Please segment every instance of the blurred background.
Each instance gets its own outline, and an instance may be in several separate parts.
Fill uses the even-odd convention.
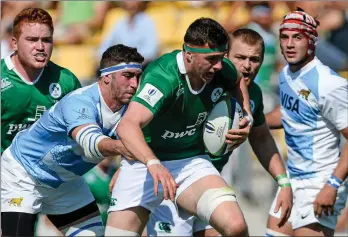
[[[182,48],[184,34],[189,24],[199,17],[209,17],[218,21],[230,32],[241,27],[252,28],[261,34],[265,42],[265,59],[256,80],[263,90],[265,113],[269,112],[278,105],[277,75],[284,65],[284,60],[279,51],[278,34],[280,21],[286,13],[300,7],[320,21],[319,32],[319,39],[316,50],[316,55],[322,62],[341,74],[344,78],[348,78],[348,1],[276,1],[271,2],[259,1],[244,2],[240,1],[179,1],[173,2],[153,1],[25,1],[1,1],[1,59],[11,53],[11,36],[13,19],[21,10],[27,7],[40,7],[48,11],[54,20],[54,47],[51,60],[59,65],[70,69],[79,79],[84,86],[97,81],[99,66],[98,64],[102,54],[109,46],[120,43],[137,48],[140,53],[144,56],[147,64],[161,55],[172,50]],[[235,189],[241,206],[249,226],[251,235],[264,235],[268,211],[276,191],[277,186],[271,177],[263,169],[254,156],[249,145],[245,144],[233,154],[229,162],[223,170],[223,175]],[[281,130],[272,132],[285,161],[286,155],[283,132]],[[104,173],[108,174],[107,168],[103,167]]]

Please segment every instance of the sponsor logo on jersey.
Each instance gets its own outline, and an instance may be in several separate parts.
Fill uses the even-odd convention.
[[[208,115],[208,113],[206,112],[202,112],[198,114],[197,119],[197,120],[194,125],[186,126],[187,130],[180,132],[174,132],[167,130],[166,129],[164,133],[161,137],[164,139],[171,138],[175,139],[180,138],[187,136],[191,136],[195,134],[196,130],[196,127],[200,126],[206,119]]]
[[[311,91],[312,90],[308,90],[302,89],[298,92],[299,94],[298,95],[302,97],[306,100],[308,100],[308,96],[310,95]]]
[[[75,112],[79,114],[80,115],[76,118],[79,119],[92,119],[92,115],[91,117],[88,113],[88,111],[89,113],[88,108],[82,108],[78,110],[72,110]]]
[[[49,87],[49,92],[53,98],[57,99],[58,98],[62,95],[62,91],[61,86],[57,83],[51,83]]]
[[[195,124],[195,126],[198,126],[202,124],[206,119],[208,115],[208,113],[206,112],[201,112],[203,113],[199,113],[197,119],[197,120]]]
[[[215,88],[212,93],[211,96],[211,98],[212,102],[216,102],[221,96],[223,92],[223,89],[221,88]]]
[[[171,138],[175,139],[182,138],[186,136],[191,136],[195,134],[196,128],[191,129],[187,130],[186,130],[182,132],[173,132],[166,130],[165,129],[165,133],[161,136],[163,139]],[[188,126],[187,128],[191,127],[192,126]]]
[[[171,233],[172,230],[171,223],[165,222],[158,222],[158,226],[159,232]]]
[[[12,135],[13,133],[15,134],[20,131],[29,127],[30,127],[31,124],[9,124],[9,128],[6,134],[8,135]]]
[[[10,78],[5,78],[1,79],[1,90],[2,92],[12,87],[13,87],[13,86],[12,82],[8,80]]]
[[[23,197],[18,197],[20,198],[12,198],[9,202],[9,206],[13,206],[12,205],[14,206],[21,207],[21,202],[22,204]]]
[[[285,93],[281,92],[281,103],[284,108],[293,112],[297,112],[295,113],[299,114],[299,100]]]
[[[181,87],[181,84],[179,88],[177,91],[176,95],[176,99],[177,99],[184,93],[184,89],[185,88]]]
[[[117,198],[113,198],[113,196],[110,200],[110,206],[115,206],[117,202]]]
[[[163,97],[163,93],[156,88],[156,87],[152,85],[147,83],[141,91],[137,96],[138,97],[142,99],[146,102],[152,107]]]

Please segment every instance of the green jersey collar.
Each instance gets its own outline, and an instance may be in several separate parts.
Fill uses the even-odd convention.
[[[16,52],[14,52],[4,58],[5,63],[9,71],[13,70],[21,80],[25,83],[29,85],[33,85],[37,83],[41,77],[41,76],[43,73],[44,69],[42,69],[40,73],[36,79],[32,82],[28,82],[16,69],[11,59],[12,55]]]

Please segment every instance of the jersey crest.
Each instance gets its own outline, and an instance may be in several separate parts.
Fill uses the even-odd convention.
[[[51,83],[49,87],[49,92],[52,97],[56,99],[60,97],[62,95],[62,91],[61,86],[57,83]]]

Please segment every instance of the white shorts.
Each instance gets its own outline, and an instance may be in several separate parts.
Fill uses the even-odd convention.
[[[172,201],[168,200],[164,200],[155,210],[150,216],[150,219],[147,225],[147,232],[148,236],[193,236],[193,234],[199,231],[214,228],[202,221],[198,218],[189,214],[184,211],[180,212],[180,217],[175,205]]]
[[[55,189],[51,187],[41,184],[27,173],[21,164],[18,163],[12,155],[9,149],[6,149],[1,158],[1,212],[19,212],[35,214],[37,213],[52,214],[65,214],[79,209],[94,201],[94,197],[90,191],[88,186],[85,182],[82,177],[77,178],[69,182],[64,183]]]
[[[153,213],[155,209],[163,200],[163,188],[159,183],[158,196],[154,196],[154,185],[153,180],[145,165],[143,163],[136,161],[130,161],[123,159],[121,162],[120,172],[116,183],[114,186],[112,193],[112,200],[114,201],[107,212],[124,210],[132,207],[141,206]],[[201,178],[211,175],[220,175],[219,173],[209,160],[209,156],[202,156],[198,157],[193,157],[181,160],[165,161],[161,164],[168,169],[179,186],[176,193],[176,198],[187,188],[192,184]]]
[[[303,179],[290,179],[291,184],[293,192],[293,206],[291,215],[289,221],[292,225],[292,229],[297,229],[312,223],[319,223],[322,225],[331,229],[335,229],[337,222],[337,218],[340,214],[340,213],[344,208],[347,200],[348,192],[348,179],[343,183],[338,190],[337,196],[337,200],[334,207],[334,215],[327,216],[324,214],[319,218],[316,217],[314,213],[314,208],[313,204],[315,200],[317,195],[321,189],[326,183],[331,174],[321,174],[320,176],[311,178]],[[272,204],[269,214],[277,218],[280,218],[281,210],[274,214],[274,210],[280,189],[279,188],[277,194]]]

